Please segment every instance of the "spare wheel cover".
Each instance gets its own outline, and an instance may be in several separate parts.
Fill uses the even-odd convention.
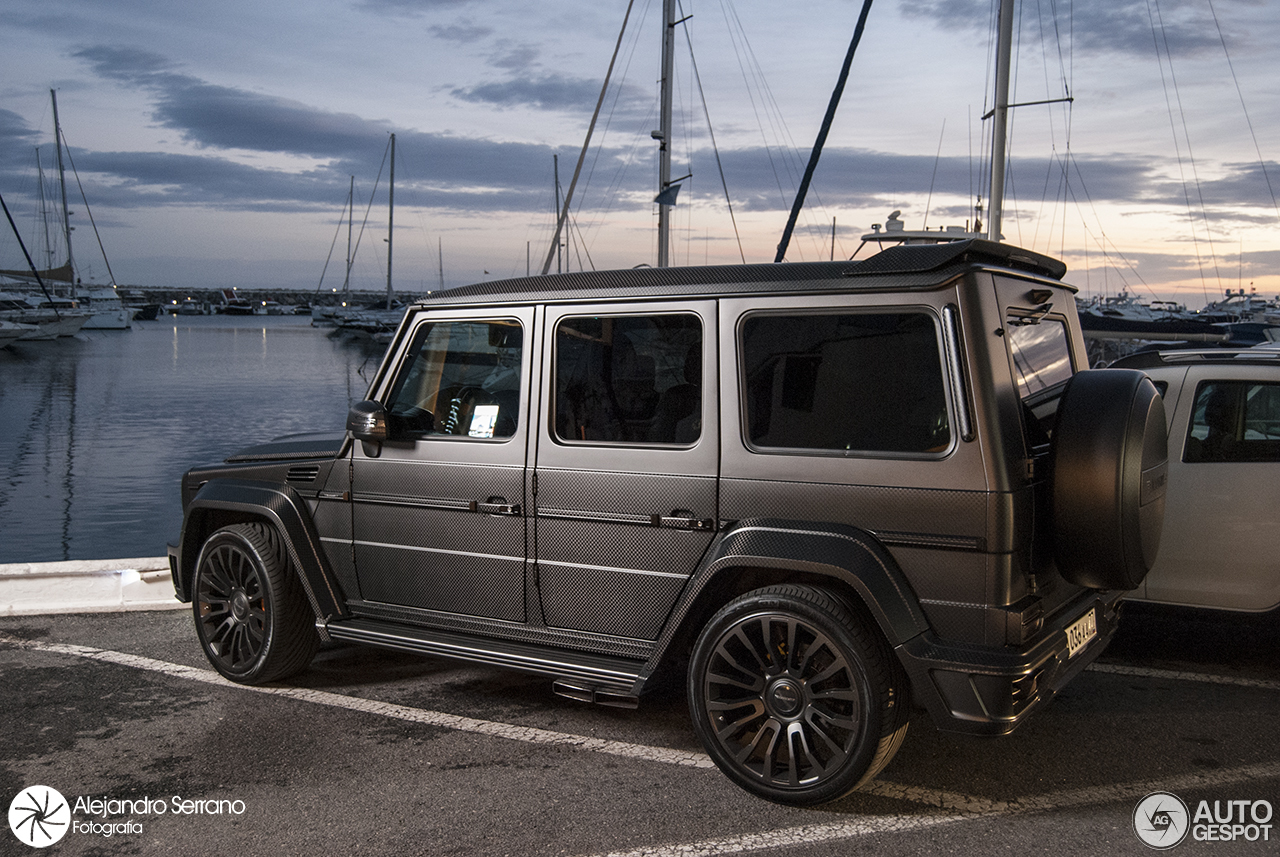
[[[1053,439],[1053,516],[1056,562],[1064,578],[1080,586],[1104,590],[1129,590],[1137,587],[1155,562],[1163,523],[1168,469],[1166,417],[1162,398],[1149,379],[1136,369],[1081,370],[1067,384],[1059,407]]]

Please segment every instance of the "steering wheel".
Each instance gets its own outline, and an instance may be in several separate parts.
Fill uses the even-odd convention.
[[[466,434],[469,428],[467,422],[478,400],[487,395],[481,388],[467,385],[457,388],[448,398],[442,417],[441,433],[452,435],[459,435]]]

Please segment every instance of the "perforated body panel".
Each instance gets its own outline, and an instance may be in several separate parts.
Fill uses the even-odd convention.
[[[525,527],[523,515],[492,515],[471,509],[471,504],[494,496],[519,504],[523,496],[522,468],[454,464],[438,461],[401,461],[388,457],[356,461],[353,485],[353,527],[361,596],[367,600],[514,621],[524,621]]]

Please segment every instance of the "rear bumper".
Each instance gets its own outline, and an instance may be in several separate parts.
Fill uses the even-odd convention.
[[[1009,734],[1029,714],[1053,697],[1058,691],[1102,653],[1117,628],[1120,601],[1124,592],[1085,592],[1066,609],[1057,612],[1031,643],[1020,649],[1000,649],[951,643],[926,631],[895,649],[911,680],[913,698],[930,712],[939,730],[991,736]],[[1070,656],[1067,628],[1091,611],[1096,611],[1097,635],[1081,649]]]

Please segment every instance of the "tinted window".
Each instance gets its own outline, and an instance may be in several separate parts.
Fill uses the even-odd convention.
[[[1280,384],[1265,384],[1240,381],[1201,382],[1197,390],[1192,419],[1182,458],[1187,462],[1249,462],[1280,461]]]
[[[1030,324],[1011,318],[1006,325],[1006,337],[1009,343],[1015,377],[1020,397],[1024,399],[1068,380],[1073,373],[1068,336],[1065,325],[1061,321],[1045,320],[1035,324]]]
[[[564,441],[683,444],[697,442],[701,431],[702,396],[701,389],[702,326],[698,315],[675,313],[640,316],[573,317],[560,320],[555,333],[554,431]]]
[[[848,452],[897,453],[936,453],[946,450],[951,441],[937,331],[932,316],[918,312],[759,315],[749,318],[741,328],[749,441],[756,446]]]
[[[523,330],[515,320],[451,321],[424,324],[417,329],[404,367],[387,403],[389,429],[393,438],[410,439],[432,436],[458,436],[476,438],[503,438],[513,436],[518,426]]]

